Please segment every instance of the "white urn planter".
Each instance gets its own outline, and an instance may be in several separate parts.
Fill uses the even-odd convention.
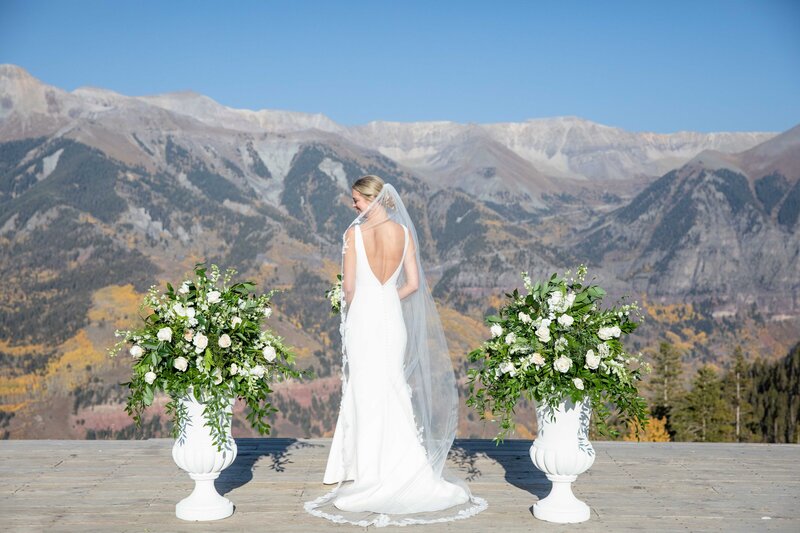
[[[192,493],[176,505],[176,516],[182,520],[197,521],[206,521],[222,519],[232,515],[234,508],[232,502],[218,493],[213,481],[220,476],[220,472],[232,464],[237,454],[237,445],[232,437],[229,423],[225,428],[226,441],[221,452],[213,442],[210,428],[205,425],[204,404],[198,402],[191,393],[188,397],[180,400],[187,409],[186,425],[173,446],[172,453],[175,463],[195,481],[195,487]],[[231,398],[229,413],[232,409],[235,398]]]
[[[588,398],[576,404],[569,399],[561,402],[555,409],[543,403],[537,407],[538,434],[530,449],[530,456],[534,465],[545,474],[552,483],[552,488],[547,497],[534,504],[534,516],[541,520],[558,523],[578,523],[590,519],[590,507],[574,496],[570,485],[579,475],[589,469],[595,460],[595,452],[588,438],[588,432],[591,408]]]

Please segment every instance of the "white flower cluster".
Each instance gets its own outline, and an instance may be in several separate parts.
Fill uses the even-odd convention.
[[[564,313],[571,308],[574,303],[576,297],[576,293],[568,292],[567,294],[563,294],[560,289],[551,292],[548,298],[547,303],[550,310],[555,313]]]
[[[503,333],[503,327],[498,324],[493,324],[490,329],[490,332],[493,338],[495,338],[500,337]]]
[[[602,327],[598,330],[597,334],[600,339],[605,341],[614,338],[618,338],[621,334],[621,330],[619,326],[612,326],[610,327]]]
[[[114,356],[124,343],[132,342],[129,352],[134,361],[141,361],[156,343],[160,346],[169,345],[174,356],[156,365],[148,363],[142,370],[145,383],[151,385],[156,382],[159,373],[166,372],[169,367],[181,373],[187,372],[190,367],[189,361],[193,360],[193,366],[203,376],[217,384],[224,380],[225,368],[210,368],[203,355],[210,349],[215,352],[219,350],[229,355],[226,359],[236,361],[227,367],[230,377],[241,376],[261,378],[267,375],[267,365],[276,361],[278,353],[272,335],[262,331],[254,345],[251,339],[246,346],[234,333],[248,320],[258,320],[258,314],[268,319],[273,312],[265,296],[247,299],[239,297],[232,300],[228,293],[213,284],[220,279],[219,270],[214,265],[205,280],[201,279],[199,283],[191,280],[184,280],[173,294],[160,294],[157,287],[151,287],[145,299],[145,305],[151,308],[162,323],[155,335],[128,331],[117,331],[116,336],[124,338],[110,353]],[[231,276],[230,271],[225,276],[223,283],[227,283]],[[264,359],[255,361],[254,352]],[[163,359],[163,351],[160,355],[155,361]]]

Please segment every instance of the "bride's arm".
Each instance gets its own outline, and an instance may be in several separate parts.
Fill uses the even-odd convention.
[[[405,256],[404,263],[404,270],[406,282],[403,286],[398,289],[398,294],[401,300],[418,290],[419,284],[419,273],[417,268],[415,246],[414,241],[409,237],[408,249]]]
[[[344,294],[345,301],[349,305],[354,297],[356,270],[356,255],[354,235],[354,228],[352,227],[347,230],[345,238],[346,242],[344,251],[342,287]]]

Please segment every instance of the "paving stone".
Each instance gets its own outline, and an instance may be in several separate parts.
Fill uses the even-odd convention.
[[[489,500],[489,509],[470,520],[412,527],[416,531],[446,532],[597,531],[800,531],[800,445],[594,442],[597,455],[594,465],[573,484],[575,494],[592,506],[592,517],[587,523],[561,526],[536,520],[532,515],[532,504],[549,493],[549,480],[531,464],[528,454],[530,441],[510,440],[498,447],[488,440],[457,440],[450,458],[449,469],[467,481],[473,493]],[[182,532],[267,530],[277,532],[357,531],[365,528],[336,524],[305,514],[301,504],[331,489],[320,482],[330,447],[330,439],[236,439],[239,451],[236,462],[217,479],[217,488],[237,506],[232,518],[210,523],[186,523],[174,517],[174,504],[192,491],[192,481],[172,462],[170,439],[136,441],[0,441],[0,527],[4,531],[169,531]]]

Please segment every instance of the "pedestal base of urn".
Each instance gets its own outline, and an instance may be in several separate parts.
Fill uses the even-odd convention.
[[[234,508],[232,502],[218,493],[213,482],[219,476],[219,472],[211,474],[189,474],[195,481],[195,488],[191,494],[176,505],[176,514],[177,518],[188,521],[212,521],[227,518],[233,514]]]
[[[552,483],[552,488],[548,496],[538,502],[534,506],[534,515],[537,519],[557,523],[577,523],[589,520],[591,511],[589,506],[574,496],[570,485],[578,476],[566,476],[546,475]]]

